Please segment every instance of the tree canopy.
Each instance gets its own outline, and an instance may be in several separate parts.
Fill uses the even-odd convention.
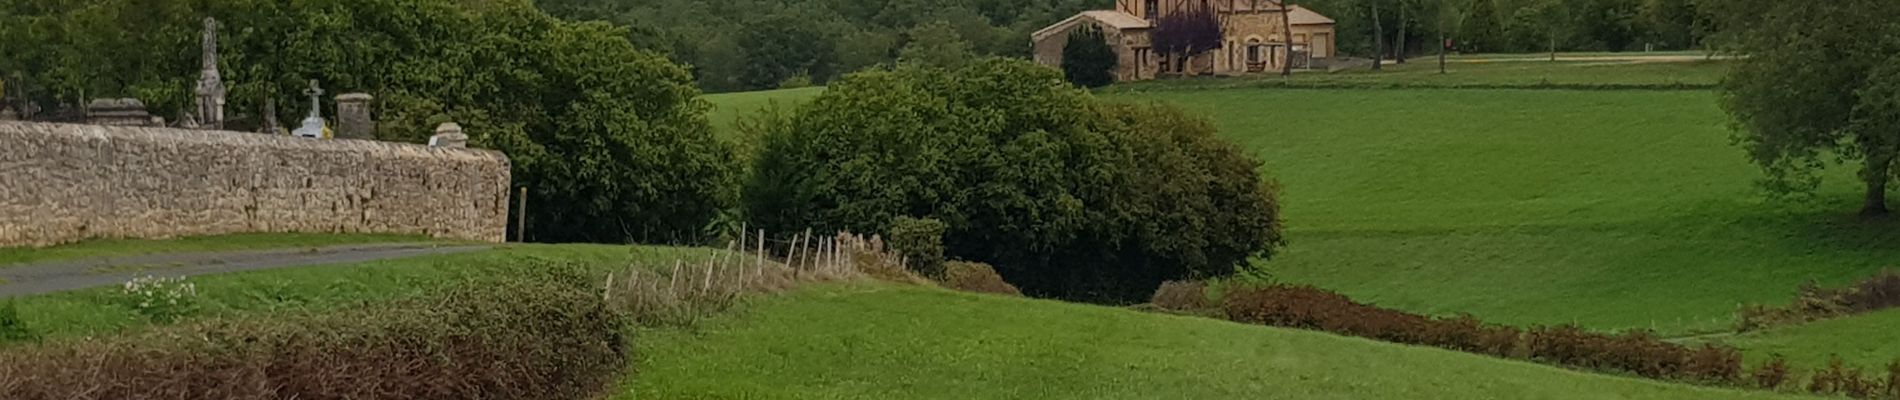
[[[1216,135],[1210,122],[1161,105],[1107,105],[1065,82],[1058,71],[1023,61],[988,60],[955,70],[910,67],[862,72],[846,77],[793,113],[760,125],[765,142],[745,191],[748,217],[765,229],[784,232],[807,229],[887,232],[899,217],[930,218],[946,224],[943,241],[948,257],[994,264],[1004,276],[1030,293],[1091,300],[1130,301],[1145,298],[1164,280],[1232,274],[1255,257],[1268,257],[1281,242],[1274,184],[1259,177],[1260,162]]]
[[[1100,29],[1088,24],[1071,32],[1063,48],[1061,65],[1065,75],[1070,82],[1083,87],[1100,87],[1114,83],[1116,77],[1114,72],[1120,58],[1109,45]]]
[[[1767,187],[1780,192],[1806,192],[1819,185],[1818,171],[1835,159],[1860,163],[1860,178],[1866,186],[1863,214],[1884,214],[1886,185],[1894,177],[1894,161],[1900,158],[1900,82],[1900,22],[1891,17],[1900,14],[1900,3],[1884,0],[1846,0],[1798,3],[1763,0],[1732,0],[1710,8],[1720,26],[1729,27],[1722,35],[1725,46],[1744,55],[1723,83],[1722,105],[1734,117],[1738,141],[1748,149],[1750,158],[1768,172]]]
[[[632,32],[602,23],[568,23],[551,17],[524,0],[308,0],[293,2],[249,0],[0,0],[0,65],[0,75],[14,77],[14,92],[47,105],[80,101],[80,97],[137,97],[156,114],[174,117],[190,103],[192,83],[198,78],[201,19],[209,15],[221,21],[222,68],[230,89],[228,113],[256,123],[267,99],[275,100],[279,120],[292,121],[309,109],[301,90],[316,78],[332,93],[367,92],[376,96],[380,140],[423,142],[437,123],[454,120],[467,128],[472,145],[500,150],[511,156],[515,184],[530,188],[530,238],[561,241],[691,241],[719,209],[735,201],[736,166],[728,147],[712,138],[702,102],[687,70],[627,41]]]

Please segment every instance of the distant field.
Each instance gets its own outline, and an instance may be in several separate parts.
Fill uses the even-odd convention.
[[[962,294],[922,288],[883,286],[833,286],[770,299],[691,330],[642,331],[637,343],[638,371],[617,399],[1569,399],[1762,399],[1795,397],[1766,393],[1707,389],[1592,374],[1427,348],[1401,346],[1314,333],[1241,325],[1209,319],[1160,315],[1096,306]]]
[[[0,268],[15,264],[103,257],[111,257],[169,253],[308,248],[349,244],[413,242],[430,242],[429,238],[417,235],[335,234],[235,234],[230,235],[205,236],[163,240],[100,239],[44,248],[10,247],[0,248]]]
[[[823,87],[804,88],[750,92],[711,94],[703,97],[715,106],[709,115],[715,133],[724,137],[736,128],[734,124],[743,117],[751,115],[774,105],[788,109],[787,111],[806,100],[823,92]]]
[[[1353,69],[1336,72],[1316,71],[1299,71],[1289,80],[1273,74],[1244,77],[1207,77],[1134,82],[1109,86],[1104,92],[1128,92],[1274,87],[1336,88],[1558,88],[1581,89],[1654,88],[1707,88],[1716,85],[1729,64],[1725,61],[1663,62],[1622,61],[1568,61],[1562,62],[1512,61],[1477,62],[1481,59],[1447,64],[1447,73],[1440,74],[1435,59],[1412,59],[1408,64],[1388,64],[1383,71]]]

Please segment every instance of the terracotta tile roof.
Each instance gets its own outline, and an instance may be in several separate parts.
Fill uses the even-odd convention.
[[[1109,28],[1120,30],[1143,29],[1151,27],[1150,23],[1145,19],[1129,14],[1112,10],[1094,10],[1080,13],[1074,16],[1032,33],[1032,40],[1040,41],[1051,35],[1064,31],[1075,24],[1088,20],[1092,20]]]
[[[1306,25],[1335,24],[1334,20],[1297,4],[1293,5],[1288,18],[1293,25]]]

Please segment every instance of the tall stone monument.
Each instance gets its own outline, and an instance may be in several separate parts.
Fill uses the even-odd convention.
[[[325,92],[318,85],[317,80],[311,79],[309,88],[303,92],[310,97],[310,112],[302,121],[302,125],[292,131],[292,136],[311,139],[329,139],[326,123],[321,114],[320,96]]]
[[[337,128],[335,134],[336,138],[343,139],[372,139],[375,128],[375,123],[370,114],[370,104],[373,99],[371,95],[363,93],[347,93],[336,97]]]
[[[204,29],[201,43],[202,51],[201,77],[195,90],[196,98],[195,125],[205,129],[222,130],[225,119],[224,109],[226,102],[227,88],[222,80],[218,67],[218,47],[217,36],[218,22],[213,18],[207,17],[204,21]]]

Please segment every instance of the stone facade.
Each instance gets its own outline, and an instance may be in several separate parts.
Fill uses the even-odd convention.
[[[498,242],[505,239],[510,180],[508,159],[498,152],[367,141],[311,141],[282,136],[161,128],[0,122],[0,197],[0,246],[45,246],[93,238],[159,238],[251,232],[356,233],[424,234],[433,237]]]
[[[1297,55],[1324,58],[1332,56],[1334,21],[1297,4],[1283,11],[1279,2],[1268,0],[1218,0],[1193,3],[1188,0],[1117,0],[1115,10],[1087,11],[1038,31],[1032,35],[1032,50],[1038,63],[1059,68],[1069,33],[1082,26],[1092,26],[1102,31],[1111,48],[1118,54],[1117,79],[1121,81],[1147,80],[1162,76],[1201,75],[1239,75],[1255,73],[1277,73]],[[1225,34],[1221,48],[1205,52],[1186,60],[1172,59],[1151,49],[1149,37],[1154,18],[1196,4],[1206,5],[1219,17]],[[1289,29],[1294,33],[1290,46],[1286,33]],[[1304,68],[1306,63],[1294,62],[1294,68]]]

